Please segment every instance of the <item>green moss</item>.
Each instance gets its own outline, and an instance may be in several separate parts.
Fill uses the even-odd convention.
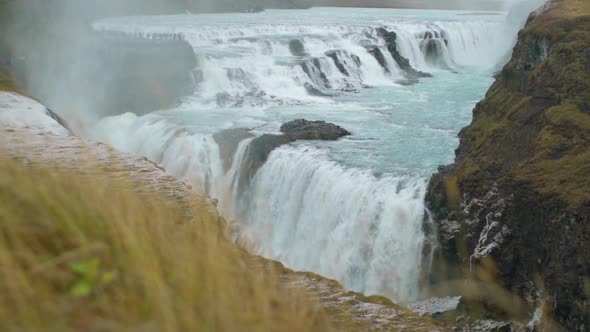
[[[493,137],[495,133],[504,129],[510,125],[508,118],[512,116],[524,107],[530,102],[532,98],[523,94],[511,92],[507,89],[499,89],[495,94],[489,95],[483,103],[481,109],[484,110],[477,114],[474,121],[468,128],[468,133],[470,137],[474,142],[474,148],[477,149],[489,139]]]
[[[563,201],[567,203],[570,208],[576,209],[581,208],[590,202],[590,176],[590,150],[584,153],[568,155],[558,159],[545,159],[518,169],[514,173],[516,179],[526,181],[533,184],[534,188],[541,193],[546,195],[559,197]]]
[[[579,130],[586,131],[586,129],[590,135],[590,114],[582,112],[577,105],[570,103],[566,103],[548,109],[545,113],[545,115],[550,124],[554,126],[563,126],[574,127]],[[585,134],[585,131],[580,133]]]
[[[481,103],[475,109],[473,122],[461,134],[461,144],[458,156],[459,163],[453,172],[447,175],[447,179],[455,178],[461,190],[478,192],[500,179],[514,179],[527,182],[540,193],[558,197],[567,205],[573,207],[590,206],[588,175],[590,140],[590,59],[587,54],[590,43],[590,13],[588,6],[574,0],[558,0],[554,9],[536,19],[522,31],[513,57]],[[542,58],[538,48],[546,46],[549,50],[547,58]],[[532,63],[534,67],[530,71],[526,66]]]
[[[552,16],[563,17],[576,17],[590,15],[590,2],[585,1],[581,0],[554,0],[553,2],[555,7],[551,11]]]
[[[542,38],[550,44],[549,56],[544,63],[536,67],[529,76],[530,83],[543,87],[543,97],[553,97],[559,100],[574,98],[585,100],[590,99],[590,65],[586,50],[590,42],[590,16],[561,17],[547,24],[536,23],[524,30],[528,35],[537,38]]]
[[[563,322],[572,317],[582,317],[587,310],[582,292],[583,280],[564,279],[560,276],[583,274],[584,266],[569,261],[587,262],[587,221],[590,214],[590,0],[555,0],[557,6],[533,19],[519,35],[519,40],[512,57],[484,99],[475,109],[473,122],[460,133],[461,142],[454,167],[445,168],[432,182],[428,196],[433,214],[439,220],[451,217],[460,223],[460,235],[451,242],[441,236],[441,257],[455,264],[451,272],[435,266],[452,277],[475,274],[479,279],[487,280],[472,268],[471,254],[478,238],[464,235],[478,234],[481,221],[485,222],[487,215],[480,211],[494,211],[496,198],[466,213],[457,208],[452,187],[460,187],[462,198],[483,197],[494,184],[498,184],[499,196],[512,200],[500,219],[512,232],[509,238],[493,256],[501,277],[501,285],[516,290],[524,275],[533,276],[534,283],[546,286],[551,294],[566,289],[576,289],[570,294],[564,294],[564,302],[568,306],[554,307],[547,316],[554,314]],[[563,246],[561,255],[545,257],[556,246]],[[576,324],[570,324],[566,329],[575,330]],[[466,221],[475,217],[480,223]],[[587,11],[585,15],[580,13],[582,6]],[[537,257],[543,258],[542,264],[537,263]],[[566,220],[568,227],[559,224]],[[570,317],[563,317],[565,311]]]
[[[550,195],[557,196],[574,208],[579,208],[590,201],[590,152],[590,114],[583,113],[575,104],[567,103],[547,109],[544,114],[547,124],[540,132],[536,142],[534,159],[513,172],[517,179],[526,181],[532,184],[539,192]]]
[[[537,155],[541,157],[550,155],[554,151],[555,151],[561,147],[564,138],[549,128],[544,128],[540,133],[538,138],[537,147],[537,152],[536,150]]]
[[[473,178],[478,176],[481,172],[481,170],[480,166],[472,161],[469,161],[461,168],[458,174],[459,177],[463,179]]]

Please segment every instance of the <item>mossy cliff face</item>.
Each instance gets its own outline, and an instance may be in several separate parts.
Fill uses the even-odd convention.
[[[440,168],[430,182],[427,201],[438,226],[439,248],[433,270],[434,282],[458,278],[472,278],[498,283],[532,305],[544,302],[547,313],[567,330],[582,330],[590,325],[590,17],[590,2],[575,0],[554,1],[541,12],[532,14],[519,36],[512,58],[500,73],[484,99],[473,110],[473,122],[461,131],[455,164]]]

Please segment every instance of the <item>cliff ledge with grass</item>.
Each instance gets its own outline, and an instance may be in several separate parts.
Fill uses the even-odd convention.
[[[519,34],[511,59],[499,74],[486,96],[474,109],[472,123],[460,132],[460,143],[454,164],[440,168],[430,181],[427,202],[435,220],[439,245],[434,264],[433,283],[440,284],[449,280],[466,278],[500,285],[523,300],[525,304],[558,322],[564,329],[581,331],[590,326],[590,21],[590,2],[577,0],[555,0],[530,16],[525,27]]]

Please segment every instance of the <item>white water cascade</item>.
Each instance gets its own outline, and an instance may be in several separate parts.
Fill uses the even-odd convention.
[[[351,288],[370,294],[384,294],[397,299],[416,298],[417,278],[406,278],[420,274],[419,254],[425,239],[422,230],[424,211],[422,200],[425,189],[425,181],[390,176],[377,179],[369,172],[356,169],[347,169],[327,159],[322,151],[290,147],[277,150],[255,177],[249,195],[265,199],[248,200],[244,213],[247,221],[246,234],[253,237],[262,253],[286,262],[295,269],[315,271],[325,276],[339,280]]]
[[[129,113],[121,116],[106,118],[95,128],[101,139],[112,143],[120,150],[142,155],[164,167],[169,173],[198,187],[202,191],[219,200],[219,210],[230,220],[240,220],[240,240],[248,246],[253,246],[258,253],[285,262],[294,269],[313,271],[342,282],[349,288],[371,294],[384,294],[396,299],[416,299],[422,257],[421,252],[425,239],[422,229],[425,216],[423,201],[426,185],[425,180],[390,176],[378,178],[368,171],[343,167],[330,160],[324,150],[305,147],[283,147],[274,151],[267,162],[256,174],[247,190],[243,193],[238,191],[239,169],[251,139],[245,139],[239,144],[230,169],[224,173],[217,145],[210,135],[192,134],[156,115],[139,117]]]
[[[469,111],[491,83],[491,73],[509,50],[513,39],[505,36],[516,31],[504,23],[504,15],[471,16],[441,12],[315,9],[308,11],[272,11],[262,14],[189,15],[157,17],[131,17],[102,20],[93,25],[96,30],[141,38],[182,38],[192,45],[198,58],[195,93],[174,109],[139,117],[130,113],[104,119],[93,129],[93,138],[108,142],[121,150],[145,156],[164,167],[169,173],[192,184],[203,192],[219,200],[219,211],[239,229],[238,238],[256,253],[279,260],[294,269],[312,271],[340,281],[347,288],[369,294],[383,294],[398,301],[413,300],[419,296],[419,282],[427,237],[423,231],[424,222],[428,221],[423,201],[427,180],[437,165],[450,162],[457,143],[456,134],[470,119]],[[257,128],[251,132],[256,136],[267,133],[276,134],[281,123],[301,116],[335,122],[352,131],[353,137],[335,142],[299,142],[276,148],[251,179],[242,179],[241,167],[254,138],[245,138],[237,145],[229,168],[225,167],[214,133],[230,128]],[[378,28],[397,33],[396,48],[414,69],[435,75],[408,86],[402,64],[396,62]],[[444,95],[442,91],[455,87],[456,95]],[[383,55],[381,63],[375,49]],[[304,50],[293,50],[300,44]]]
[[[147,39],[180,38],[189,42],[195,50],[199,63],[195,71],[197,90],[195,94],[201,108],[283,105],[297,103],[325,103],[323,96],[358,90],[367,86],[393,85],[403,79],[404,74],[387,49],[386,41],[377,32],[378,27],[397,34],[396,47],[402,56],[408,59],[413,68],[425,72],[431,72],[443,69],[458,70],[463,66],[481,65],[494,66],[510,47],[512,40],[505,36],[512,34],[513,27],[494,21],[437,21],[427,22],[400,20],[385,21],[377,20],[362,21],[343,24],[302,19],[291,23],[270,23],[256,15],[236,15],[244,24],[238,24],[220,15],[183,15],[168,17],[128,17],[103,20],[93,24],[96,30]],[[293,54],[292,43],[302,43],[301,53]],[[384,57],[382,64],[372,53],[377,48]],[[280,16],[287,13],[281,13],[274,19],[283,22],[293,18]]]

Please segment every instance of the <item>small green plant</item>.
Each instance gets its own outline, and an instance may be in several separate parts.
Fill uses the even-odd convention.
[[[101,262],[99,258],[93,258],[93,259],[72,263],[69,267],[78,277],[70,291],[70,295],[77,297],[86,297],[92,294],[93,291],[98,288],[103,287],[115,280],[117,276],[117,272],[113,270],[109,271],[101,268]]]

